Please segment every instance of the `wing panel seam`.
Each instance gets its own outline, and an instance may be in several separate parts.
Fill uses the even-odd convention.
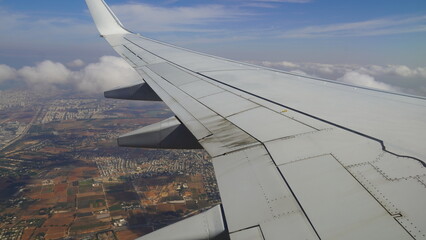
[[[275,166],[276,169],[285,183],[289,189],[292,195],[295,199],[306,218],[310,224],[311,228],[312,228],[319,239],[321,240],[321,238],[318,233],[308,216],[306,212],[303,208],[294,192],[289,185],[287,181],[279,169],[276,163],[272,157],[272,156],[264,143],[250,134],[234,124],[207,106],[198,101],[187,93],[182,90],[178,87],[174,85],[166,79],[160,76],[156,73],[151,70],[150,71],[152,72],[162,79],[164,81],[171,85],[177,90],[184,94],[188,97],[191,98],[211,111],[227,121],[235,127],[239,129],[246,134],[251,137],[261,145],[266,151],[269,157]],[[242,151],[242,149],[237,149],[233,152],[237,152]],[[185,107],[181,105],[186,111],[188,110]],[[149,80],[151,80],[155,82],[155,80],[151,79]],[[159,86],[165,91],[161,86],[157,84]],[[191,113],[191,116],[196,117],[192,115]],[[250,146],[248,147],[252,147],[254,146]],[[204,126],[201,122],[200,123]]]
[[[426,97],[417,96],[413,95],[384,91],[379,89],[373,89],[365,87],[353,85],[345,83],[332,80],[303,75],[299,75],[294,73],[289,72],[275,69],[246,63],[240,62],[233,60],[198,52],[180,47],[169,44],[152,39],[141,36],[138,36],[144,40],[159,44],[164,46],[178,49],[182,51],[186,51],[195,54],[205,57],[211,58],[231,63],[238,64],[253,68],[248,70],[257,70],[261,69],[278,73],[299,77],[305,78],[317,81],[327,82],[329,83],[357,88],[371,91],[375,92],[379,92],[394,95],[401,96],[418,99],[426,100]],[[124,36],[123,38],[128,41],[137,46],[147,51],[149,50],[142,47],[135,43],[131,40]],[[169,61],[162,57],[155,54],[149,51],[150,53],[151,53],[163,59],[164,60]],[[201,71],[204,72],[210,72],[208,71]],[[222,71],[227,71],[226,69]],[[209,71],[212,72],[214,71]]]
[[[333,153],[328,154],[337,161],[339,165],[341,165],[343,169],[345,169],[360,186],[378,203],[396,222],[414,239],[415,239],[413,235],[398,221],[396,219],[392,213],[377,199],[371,191],[364,186],[358,178],[354,176],[354,174],[347,169],[339,160]]]
[[[188,71],[199,75],[203,77],[226,86],[247,94],[276,105],[282,107],[287,108],[300,114],[310,117],[314,119],[331,125],[364,137],[368,138],[377,142],[381,144],[382,150],[396,156],[401,157],[409,158],[416,161],[420,162],[426,168],[426,162],[422,160],[415,157],[403,155],[398,154],[387,150],[383,140],[374,137],[343,126],[326,120],[310,114],[296,109],[266,98],[262,97],[250,92],[228,84],[216,79],[210,77],[182,66],[174,62],[172,62],[142,47],[130,40],[125,36],[124,39],[135,45],[140,48],[168,62],[172,63],[179,67]],[[325,81],[331,81],[329,80],[322,80]],[[426,99],[425,97],[420,99]],[[151,41],[153,40],[145,39]],[[399,95],[401,94],[396,94]]]

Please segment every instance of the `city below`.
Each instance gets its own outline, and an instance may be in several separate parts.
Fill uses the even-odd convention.
[[[162,120],[172,115],[165,105],[160,103],[108,100],[61,90],[49,91],[49,94],[18,90],[0,91],[0,239],[8,240],[45,239],[95,239],[110,240],[134,239],[155,230],[201,212],[215,205],[219,204],[220,200],[210,158],[206,152],[201,150],[157,150],[118,148],[115,139],[122,134]]]

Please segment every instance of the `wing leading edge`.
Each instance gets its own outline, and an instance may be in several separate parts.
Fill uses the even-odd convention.
[[[222,200],[223,214],[214,214],[215,210],[158,231],[141,239],[159,236],[163,239],[182,239],[177,236],[196,239],[212,239],[225,233],[232,239],[353,239],[426,239],[426,214],[422,209],[426,194],[425,148],[426,134],[426,101],[422,98],[384,92],[352,86],[321,79],[315,79],[259,67],[198,53],[132,34],[124,28],[103,0],[86,0],[100,33],[110,44],[142,77],[149,88],[144,90],[148,97],[141,96],[138,92],[142,87],[128,87],[107,95],[129,99],[163,100],[177,116],[173,121],[177,127],[181,122],[188,133],[211,155]],[[206,219],[191,235],[187,224],[204,217],[211,218],[217,227],[211,228]],[[158,130],[163,139],[170,139],[170,134],[159,125],[149,128]],[[150,145],[161,147],[159,142]],[[130,142],[139,142],[136,137]],[[212,232],[203,235],[199,232]]]

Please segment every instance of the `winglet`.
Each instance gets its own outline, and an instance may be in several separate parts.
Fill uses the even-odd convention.
[[[121,23],[108,6],[103,0],[86,0],[88,7],[96,25],[102,37],[103,36],[117,34],[124,34],[131,33],[125,29]]]

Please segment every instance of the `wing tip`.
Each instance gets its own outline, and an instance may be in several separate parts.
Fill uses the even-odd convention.
[[[92,16],[94,21],[101,36],[104,36],[118,34],[127,34],[131,32],[124,28],[124,27],[119,20],[111,10],[104,0],[86,0],[86,3]]]

